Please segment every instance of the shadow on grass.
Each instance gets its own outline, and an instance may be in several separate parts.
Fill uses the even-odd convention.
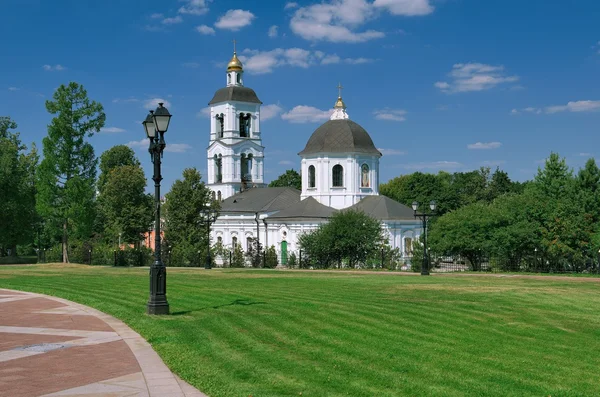
[[[232,306],[244,306],[257,305],[266,304],[266,302],[255,302],[248,299],[237,299],[229,303],[215,306],[211,306],[200,308],[196,310],[192,310],[173,312],[171,314],[172,316],[185,315],[198,311],[201,311],[211,309],[218,309],[223,307]]]

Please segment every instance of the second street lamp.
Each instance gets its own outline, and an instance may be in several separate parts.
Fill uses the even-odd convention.
[[[164,135],[168,128],[171,116],[167,109],[163,105],[163,103],[159,103],[159,107],[154,111],[150,111],[143,124],[149,143],[149,151],[154,168],[153,179],[155,183],[155,244],[154,251],[155,259],[150,268],[150,296],[147,305],[147,314],[169,314],[169,306],[166,296],[166,269],[161,258],[161,248],[160,183],[162,179],[161,172],[161,160],[166,143],[165,144]]]
[[[429,254],[427,244],[427,222],[429,218],[435,216],[435,212],[437,208],[436,202],[432,200],[429,205],[431,212],[423,212],[419,213],[417,212],[419,204],[416,200],[412,204],[412,208],[414,212],[414,217],[422,220],[423,228],[423,243],[424,247],[423,256],[423,263],[421,269],[421,275],[430,275],[429,270],[430,266],[429,261]]]
[[[210,242],[210,227],[211,223],[214,223],[218,216],[217,211],[212,208],[206,208],[201,211],[203,222],[206,223],[207,231],[207,254],[206,258],[205,269],[211,269],[212,261],[210,249],[211,249]]]

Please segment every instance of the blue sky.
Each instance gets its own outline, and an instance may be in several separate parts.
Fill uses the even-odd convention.
[[[140,122],[159,97],[166,101],[173,117],[167,136],[168,152],[164,154],[164,186],[169,187],[185,167],[196,167],[205,174],[209,127],[204,111],[215,90],[225,85],[225,65],[231,56],[233,38],[245,67],[245,85],[254,89],[263,103],[261,130],[266,151],[265,180],[272,180],[288,168],[299,168],[298,154],[313,131],[324,122],[336,98],[338,81],[344,86],[343,95],[350,117],[364,127],[384,154],[381,163],[381,182],[409,172],[465,171],[499,164],[514,180],[529,180],[550,151],[557,151],[577,170],[587,158],[599,155],[600,136],[600,2],[592,0],[563,1],[531,0],[349,0],[297,1],[155,0],[137,1],[97,0],[2,0],[3,71],[0,75],[0,114],[11,116],[18,124],[24,141],[40,144],[51,118],[43,104],[60,84],[76,81],[84,85],[90,97],[104,105],[107,116],[106,130],[90,138],[98,155],[117,143],[133,146],[150,177],[151,166]]]

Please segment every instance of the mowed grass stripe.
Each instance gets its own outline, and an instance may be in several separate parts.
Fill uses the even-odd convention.
[[[211,396],[341,396],[393,396],[416,395],[451,396],[600,395],[596,357],[600,354],[599,329],[600,319],[594,309],[600,302],[598,283],[501,277],[462,277],[452,276],[416,277],[318,272],[285,272],[275,271],[168,269],[168,296],[174,315],[162,318],[144,315],[148,294],[148,270],[79,267],[75,266],[35,266],[15,268],[0,268],[0,286],[54,294],[95,307],[121,318],[150,341],[168,365],[184,378]]]

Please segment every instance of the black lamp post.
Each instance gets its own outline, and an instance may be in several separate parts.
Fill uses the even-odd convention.
[[[207,231],[207,254],[205,266],[205,269],[211,269],[211,265],[210,238],[210,227],[211,223],[214,223],[218,215],[216,210],[212,208],[204,208],[201,213],[203,219],[203,223],[206,223]]]
[[[416,200],[412,204],[412,208],[414,212],[414,217],[422,220],[423,226],[423,243],[424,247],[423,256],[424,254],[423,261],[421,272],[421,275],[430,275],[429,270],[429,256],[427,244],[427,221],[430,217],[435,216],[436,206],[436,202],[432,200],[429,205],[431,212],[427,213],[425,212],[419,213],[417,212],[419,204]]]
[[[163,103],[159,103],[159,107],[155,111],[151,111],[143,123],[144,128],[149,141],[149,151],[154,167],[153,179],[155,183],[155,245],[154,250],[155,260],[150,268],[150,296],[147,305],[147,314],[169,314],[169,306],[166,296],[166,269],[161,259],[160,210],[160,183],[162,179],[161,172],[161,160],[166,143],[164,137],[169,125],[171,115],[163,105]]]

